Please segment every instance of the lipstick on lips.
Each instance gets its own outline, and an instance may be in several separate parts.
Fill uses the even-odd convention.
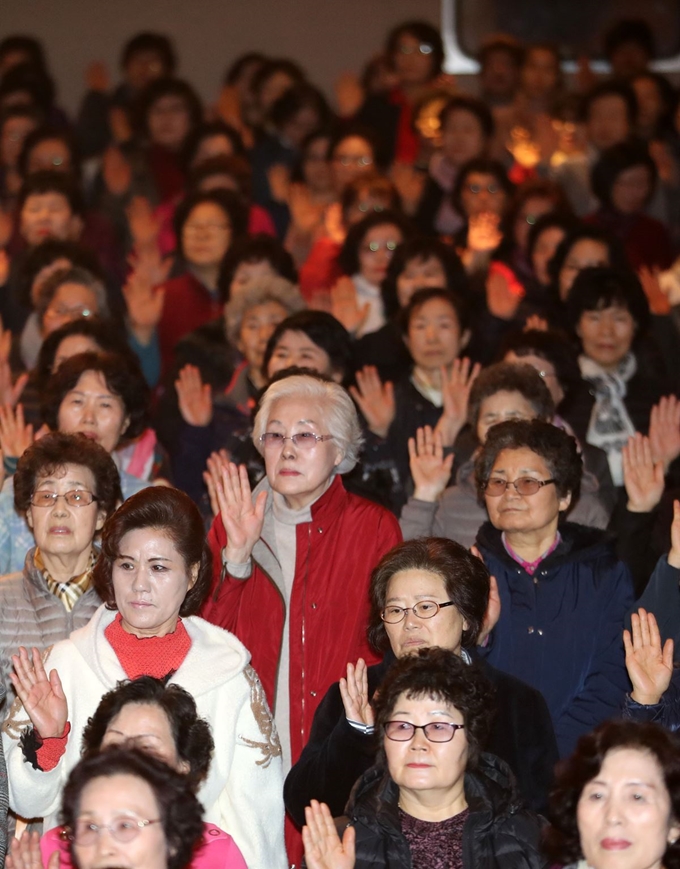
[[[600,841],[601,846],[604,850],[613,851],[626,850],[632,843],[624,839],[606,838]]]

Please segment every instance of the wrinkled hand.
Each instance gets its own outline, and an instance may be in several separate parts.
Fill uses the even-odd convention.
[[[396,411],[393,383],[389,382],[382,384],[376,366],[366,366],[356,372],[356,386],[350,386],[349,391],[362,413],[371,431],[380,437],[385,438],[394,419]]]
[[[143,196],[134,196],[126,210],[126,215],[130,234],[133,242],[133,246],[137,249],[151,247],[156,248],[160,231],[160,221],[156,215],[153,207],[148,199]]]
[[[673,670],[673,639],[668,639],[662,649],[660,632],[654,614],[640,607],[637,614],[631,614],[632,637],[628,630],[624,630],[623,635],[626,667],[633,686],[631,698],[642,705],[655,705],[669,686]]]
[[[37,831],[30,833],[25,829],[20,839],[13,838],[7,854],[5,864],[6,869],[59,869],[60,858],[58,849],[51,855],[46,867],[43,865],[40,846],[40,835]]]
[[[443,367],[441,371],[442,394],[443,402],[442,414],[436,425],[435,431],[441,434],[443,445],[448,448],[453,445],[458,434],[466,422],[470,390],[481,369],[481,365],[476,362],[473,366],[468,357],[454,360],[450,373]]]
[[[68,719],[68,706],[57,670],[51,670],[48,678],[38,649],[33,647],[31,657],[25,647],[20,647],[19,654],[11,656],[14,670],[10,677],[15,690],[34,727],[43,738],[61,737]]]
[[[673,506],[673,519],[671,525],[671,548],[667,558],[669,565],[675,568],[680,568],[680,501],[674,499]]]
[[[115,146],[110,146],[104,153],[102,160],[102,177],[105,185],[109,193],[114,196],[123,196],[128,190],[132,182],[132,170],[130,165],[119,148]]]
[[[365,95],[364,90],[357,75],[351,72],[344,72],[336,79],[334,87],[336,104],[339,117],[344,118],[349,118],[355,115],[361,107],[365,99]]]
[[[195,366],[188,364],[181,369],[178,378],[175,382],[180,413],[185,421],[191,426],[205,427],[211,422],[213,413],[212,391],[210,385],[202,382],[199,369]]]
[[[666,315],[670,313],[671,306],[667,296],[664,292],[659,281],[660,268],[651,269],[646,266],[642,266],[637,273],[648,300],[651,312],[656,315]]]
[[[19,458],[24,452],[35,440],[34,430],[33,426],[24,422],[23,406],[19,403],[14,409],[10,404],[0,405],[0,446],[5,457]]]
[[[347,719],[367,725],[374,725],[374,714],[368,696],[368,684],[367,667],[364,659],[359,657],[356,666],[348,662],[346,678],[341,678],[339,682],[340,691]]]
[[[653,407],[650,415],[649,438],[654,459],[663,463],[666,472],[670,465],[680,454],[680,401],[675,395],[668,395],[661,398],[658,404]]]
[[[415,438],[409,438],[408,443],[411,476],[414,482],[414,498],[431,503],[436,501],[445,489],[449,481],[454,458],[454,453],[449,454],[445,459],[441,434],[435,431],[429,426],[417,429]]]
[[[220,510],[217,498],[217,492],[214,481],[215,474],[221,473],[217,469],[220,467],[228,468],[231,457],[227,450],[223,448],[218,451],[211,453],[207,460],[206,469],[203,473],[202,477],[207,489],[212,513],[215,517],[219,514]]]
[[[350,277],[341,277],[331,291],[331,313],[345,328],[351,334],[360,335],[362,328],[368,317],[371,306],[367,303],[359,305],[356,289],[354,283]]]
[[[311,800],[310,806],[305,808],[305,816],[306,824],[303,828],[302,835],[305,852],[305,859],[308,869],[352,869],[355,865],[355,829],[349,825],[344,832],[342,841],[339,837],[328,806],[315,800]]]
[[[627,508],[630,512],[639,513],[649,512],[657,506],[661,499],[664,489],[664,470],[663,463],[654,459],[650,443],[650,439],[637,433],[629,438],[628,442],[622,449],[622,461],[624,484],[628,498]]]
[[[496,249],[500,244],[502,240],[502,234],[500,230],[500,216],[494,213],[487,212],[471,216],[468,223],[468,230],[467,245],[468,249],[476,253],[490,252]]]
[[[477,645],[484,645],[488,637],[499,620],[501,613],[501,600],[497,581],[494,575],[490,575],[490,584],[489,597],[486,611],[477,641]],[[483,556],[477,547],[473,545],[470,549],[471,553],[484,562]]]
[[[224,552],[225,561],[242,564],[249,560],[254,546],[261,534],[267,497],[267,492],[260,492],[254,503],[245,466],[229,463],[225,466],[221,460],[207,464],[211,475],[220,514],[227,536],[227,542]]]

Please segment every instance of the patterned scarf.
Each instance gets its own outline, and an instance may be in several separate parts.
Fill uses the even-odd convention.
[[[615,372],[606,371],[590,358],[581,355],[578,360],[582,376],[594,387],[595,403],[592,412],[586,437],[588,443],[601,448],[606,452],[613,481],[616,486],[623,486],[622,455],[621,451],[630,436],[635,434],[635,428],[627,411],[624,401],[627,391],[626,383],[636,374],[637,366],[635,356],[629,352],[619,364]]]
[[[67,611],[71,612],[77,601],[90,587],[93,569],[97,559],[97,552],[92,548],[87,569],[78,576],[72,577],[68,582],[60,582],[52,578],[46,568],[39,548],[35,548],[34,563],[36,568],[42,575],[50,592],[60,599]]]

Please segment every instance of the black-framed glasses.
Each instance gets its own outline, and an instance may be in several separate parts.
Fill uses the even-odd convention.
[[[290,440],[296,448],[304,450],[311,450],[320,442],[333,439],[334,435],[317,435],[311,432],[303,432],[295,434],[291,436],[285,436],[277,432],[266,432],[260,436],[260,441],[264,447],[269,449],[283,447],[286,440]]]
[[[491,478],[487,480],[483,487],[486,494],[492,497],[498,497],[504,494],[508,486],[513,486],[518,494],[525,496],[530,496],[536,494],[541,487],[557,482],[554,478],[543,480],[539,480],[529,477],[522,477],[513,481],[509,481],[501,478]]]
[[[385,723],[384,730],[386,737],[393,741],[402,742],[410,741],[415,735],[416,730],[421,729],[429,742],[438,743],[451,742],[457,730],[464,729],[465,725],[446,722],[429,722],[424,725],[416,725],[405,721],[393,720]]]
[[[161,819],[139,819],[129,816],[121,816],[116,818],[109,824],[97,824],[84,818],[77,819],[73,830],[65,830],[66,838],[82,846],[89,846],[95,844],[102,830],[108,830],[113,839],[122,843],[128,843],[134,840],[145,827],[161,822]]]
[[[69,507],[79,507],[88,506],[98,499],[93,493],[87,490],[71,490],[62,494],[45,490],[38,490],[33,493],[29,502],[34,506],[39,507],[51,507],[55,505],[62,496]]]
[[[429,619],[434,617],[441,608],[455,605],[452,601],[441,603],[429,600],[424,600],[419,602],[412,607],[402,607],[391,605],[385,607],[381,613],[381,619],[385,622],[391,624],[397,624],[404,620],[407,612],[413,612],[414,615],[422,619]]]

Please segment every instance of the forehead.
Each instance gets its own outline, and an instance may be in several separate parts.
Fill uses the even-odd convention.
[[[54,191],[39,193],[32,193],[28,195],[23,206],[26,208],[50,207],[55,208],[55,207],[67,209],[70,207],[67,197],[62,193]]]
[[[39,486],[49,483],[63,481],[68,483],[77,482],[85,485],[90,486],[94,483],[94,477],[92,471],[86,466],[70,463],[51,469],[49,473],[42,471],[37,472],[35,485]]]
[[[502,450],[497,456],[493,464],[493,471],[531,470],[536,471],[540,474],[548,474],[549,472],[545,460],[539,455],[528,448],[524,447],[516,449],[510,449]]]
[[[401,238],[402,234],[398,226],[390,223],[385,223],[369,228],[365,234],[364,241],[366,243],[373,241],[377,241],[394,239],[396,237]]]
[[[458,322],[457,312],[451,303],[445,299],[438,297],[434,297],[414,307],[410,315],[409,324],[418,319],[435,318],[439,318],[444,317],[453,319]]]
[[[132,774],[117,774],[110,776],[99,776],[90,780],[83,789],[80,796],[79,809],[81,813],[99,817],[120,812],[126,813],[133,812],[143,817],[154,818],[159,809],[157,801],[151,786],[144,780]]]
[[[602,241],[596,239],[584,238],[576,241],[571,247],[568,252],[568,258],[572,258],[601,257],[608,260],[608,249],[606,244]]]
[[[322,347],[318,345],[304,332],[296,330],[285,330],[277,342],[275,347],[301,351],[302,350],[320,351],[325,352]]]
[[[594,778],[594,780],[624,781],[630,779],[656,784],[660,784],[666,789],[663,780],[663,772],[658,759],[652,752],[634,747],[613,748],[606,754],[599,772]]]
[[[134,735],[145,732],[170,729],[170,720],[164,709],[155,702],[144,702],[128,701],[110,721],[107,727],[107,731],[113,728],[121,729],[128,735]]]
[[[194,219],[211,219],[224,220],[226,215],[221,206],[214,202],[201,202],[193,207],[187,216],[187,220]]]
[[[433,253],[426,253],[414,256],[405,261],[403,272],[408,271],[438,269],[444,272],[444,266],[441,260]]]
[[[357,154],[361,155],[373,153],[373,149],[369,141],[359,136],[349,136],[340,140],[336,145],[333,151],[333,156],[348,155],[352,155]]]
[[[72,391],[87,392],[95,392],[98,394],[118,397],[110,389],[106,382],[104,375],[101,371],[93,370],[87,370],[81,374],[77,382]]]
[[[397,571],[388,581],[386,591],[387,598],[412,594],[418,594],[419,590],[426,589],[436,589],[439,593],[444,589],[445,583],[444,579],[440,574],[430,570],[418,568]]]
[[[516,390],[499,390],[482,401],[480,405],[480,418],[488,414],[495,414],[514,411],[529,412],[532,416],[535,415],[535,410],[527,398],[520,392]]]

